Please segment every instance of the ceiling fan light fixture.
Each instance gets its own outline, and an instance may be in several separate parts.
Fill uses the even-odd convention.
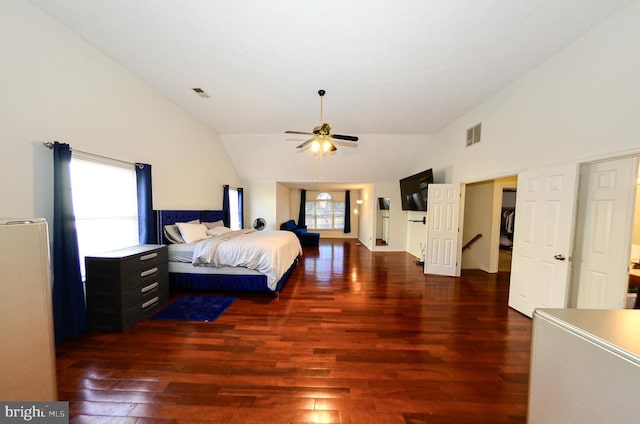
[[[311,145],[311,149],[313,153],[317,153],[321,151],[324,153],[333,152],[337,150],[337,148],[332,139],[343,141],[355,142],[359,141],[357,136],[332,134],[331,130],[333,126],[329,123],[325,123],[323,119],[323,98],[326,93],[325,90],[319,90],[318,93],[320,97],[320,125],[314,128],[311,132],[292,131],[288,130],[284,132],[287,134],[298,134],[311,135],[311,138],[295,147],[301,149]]]

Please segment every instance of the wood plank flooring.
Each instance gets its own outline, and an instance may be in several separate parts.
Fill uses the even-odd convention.
[[[237,299],[217,321],[209,323],[145,320],[123,332],[90,331],[78,339],[65,341],[57,347],[59,399],[70,401],[71,423],[366,423],[524,423],[526,419],[531,321],[507,307],[508,275],[477,271],[464,271],[461,278],[425,276],[412,255],[403,252],[373,253],[353,240],[324,239],[318,248],[308,248],[279,297],[263,294],[234,293]]]

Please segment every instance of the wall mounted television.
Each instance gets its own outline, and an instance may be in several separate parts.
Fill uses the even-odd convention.
[[[401,179],[400,184],[402,210],[421,211],[427,211],[428,185],[429,184],[434,182],[432,169],[428,169],[418,173]]]

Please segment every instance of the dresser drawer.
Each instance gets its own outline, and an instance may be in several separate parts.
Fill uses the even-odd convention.
[[[93,285],[87,291],[87,306],[90,308],[96,305],[107,305],[107,307],[124,307],[140,303],[140,299],[144,298],[150,294],[156,294],[160,293],[168,297],[169,289],[167,266],[166,264],[158,267],[158,273],[142,278],[135,276],[131,276],[122,280],[118,284],[108,281],[103,281],[103,284]]]
[[[86,273],[97,277],[104,276],[120,276],[152,268],[161,263],[166,263],[168,259],[168,255],[166,247],[160,249],[140,251],[140,249],[128,248],[89,257],[86,258]],[[118,253],[122,253],[122,257],[117,256]]]
[[[158,292],[154,295],[149,296],[141,302],[133,305],[125,305],[117,309],[104,306],[97,306],[91,309],[88,314],[88,318],[90,326],[95,329],[123,330],[133,325],[139,321],[153,314],[168,301],[168,294],[162,297]]]
[[[87,278],[87,291],[93,294],[101,295],[128,296],[134,294],[146,286],[155,282],[168,278],[168,264],[166,261],[147,268],[140,269],[132,273],[116,276],[105,274],[100,274],[93,276]]]

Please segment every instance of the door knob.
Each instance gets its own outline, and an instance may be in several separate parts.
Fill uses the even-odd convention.
[[[553,257],[557,260],[563,261],[567,258],[565,256],[561,254],[558,254]]]

